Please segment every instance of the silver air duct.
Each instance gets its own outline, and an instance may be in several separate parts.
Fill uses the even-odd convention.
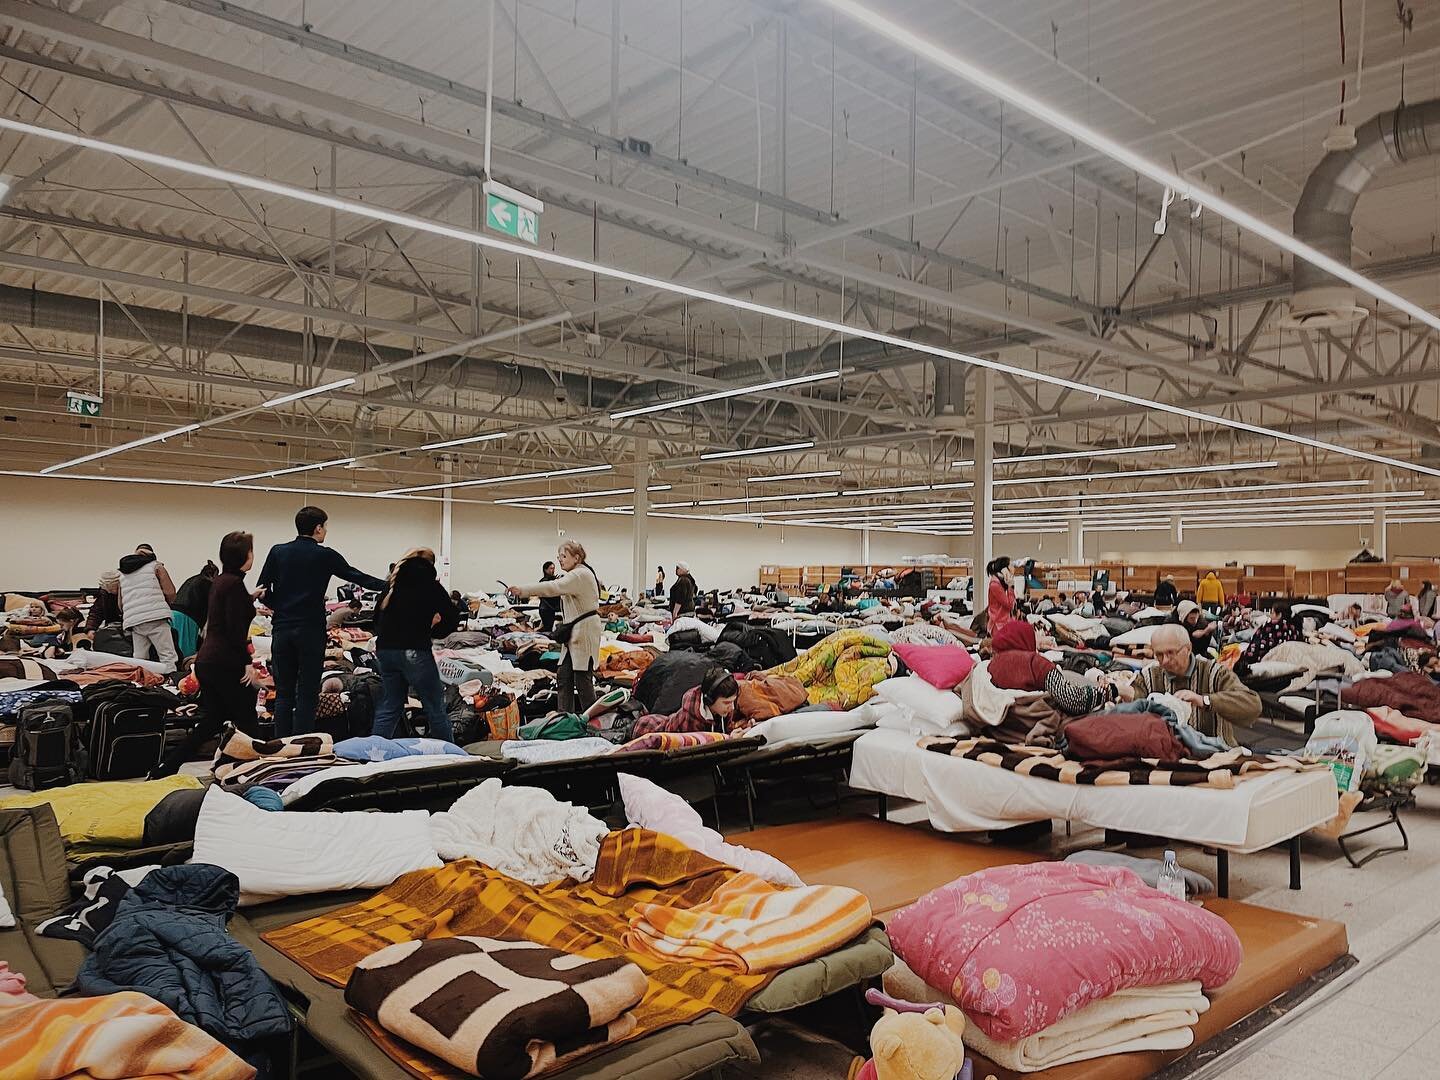
[[[1440,152],[1440,99],[1412,105],[1404,105],[1378,115],[1356,129],[1354,148],[1330,151],[1310,174],[1293,215],[1293,236],[1348,267],[1351,263],[1353,214],[1360,196],[1378,173]],[[1296,258],[1294,269],[1294,295],[1290,313],[1281,324],[1294,329],[1320,328],[1353,323],[1365,313],[1356,303],[1353,288],[1305,261]]]

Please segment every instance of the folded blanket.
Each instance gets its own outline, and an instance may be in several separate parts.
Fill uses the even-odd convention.
[[[513,878],[535,886],[571,877],[575,881],[588,881],[593,874],[601,842],[610,829],[583,809],[560,801],[543,789],[520,786],[503,786],[499,778],[490,778],[458,799],[448,811],[431,816],[430,827],[437,852],[443,860],[473,858]]]
[[[99,997],[48,999],[19,1004],[0,1004],[0,1076],[40,1080],[65,1080],[76,1077],[133,1078],[164,1078],[168,1080],[250,1080],[256,1070],[205,1032],[180,1020],[170,1009],[141,993],[126,991]]]
[[[1002,1068],[1022,1074],[1111,1055],[1152,1050],[1178,1050],[1190,1047],[1194,1038],[1193,1028],[1210,1004],[1196,981],[1169,985],[1121,990],[1107,998],[1096,1001],[1035,1034],[1010,1043],[990,1038],[974,1023],[965,1030],[966,1045]],[[884,977],[885,992],[908,1000],[953,1002],[948,994],[927,985],[900,961]]]
[[[625,939],[627,946],[656,957],[716,966],[754,975],[776,971],[805,962],[830,951],[861,934],[873,920],[869,899],[854,890],[839,886],[804,886],[782,890],[754,875],[742,871],[717,888],[707,901],[684,908],[653,904],[638,904]]]
[[[238,763],[270,758],[285,758],[325,756],[334,754],[334,741],[328,733],[321,732],[301,734],[265,740],[259,740],[239,730],[232,725],[227,725],[222,732],[214,763],[214,770],[218,778],[220,768]]]
[[[93,947],[96,937],[107,928],[114,919],[121,900],[130,892],[132,884],[142,878],[153,866],[142,867],[122,874],[107,866],[101,866],[86,872],[82,882],[82,897],[74,902],[61,914],[40,922],[35,930],[43,936],[79,941],[88,947]]]
[[[694,747],[724,741],[727,736],[718,732],[652,732],[633,739],[617,748],[616,752],[629,752],[647,750],[669,751]]]
[[[163,799],[174,791],[200,788],[200,782],[195,776],[177,775],[160,780],[140,782],[122,781],[77,784],[0,799],[0,809],[22,808],[47,803],[53,807],[68,855],[111,853],[141,846],[146,815]]]
[[[214,765],[213,772],[219,787],[223,790],[238,794],[253,786],[262,786],[283,794],[291,784],[305,777],[331,769],[352,767],[355,763],[328,754],[323,756],[305,757],[286,756]]]
[[[263,935],[268,943],[321,980],[343,987],[357,964],[367,956],[396,942],[447,936],[523,939],[568,953],[597,957],[627,956],[648,975],[646,995],[635,1011],[637,1037],[691,1020],[713,1010],[734,1017],[769,978],[706,965],[682,964],[627,950],[624,940],[637,905],[644,903],[681,907],[703,903],[734,871],[666,836],[645,830],[629,829],[608,834],[602,842],[592,881],[582,884],[566,881],[535,888],[468,859],[406,875],[376,895],[357,904]],[[385,1052],[419,1077],[450,1075],[432,1056],[370,1026],[367,1031]]]
[[[622,958],[577,956],[531,942],[463,936],[394,944],[367,957],[356,966],[345,989],[345,1002],[390,1032],[483,1080],[520,1080],[556,1069],[632,1034],[637,1024],[631,1009],[641,1001],[648,985],[642,969]]]

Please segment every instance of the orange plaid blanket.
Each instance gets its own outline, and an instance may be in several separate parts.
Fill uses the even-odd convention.
[[[377,894],[347,908],[264,934],[265,941],[322,980],[343,987],[357,964],[365,957],[396,942],[462,935],[528,941],[587,957],[626,957],[648,976],[645,997],[634,1009],[636,1038],[692,1019],[711,1010],[734,1016],[770,978],[629,949],[624,939],[639,906],[652,905],[689,909],[705,903],[738,872],[664,835],[639,829],[611,832],[602,843],[593,880],[580,885],[568,880],[533,888],[468,859],[408,874]],[[463,1075],[356,1015],[358,1020],[379,1046],[413,1075],[431,1080]]]

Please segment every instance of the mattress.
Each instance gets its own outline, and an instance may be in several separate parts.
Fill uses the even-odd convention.
[[[1070,786],[920,749],[914,736],[904,732],[879,730],[867,734],[855,743],[850,786],[925,802],[931,825],[946,832],[985,831],[1008,828],[1024,822],[1055,819],[1079,822],[1100,828],[1153,835],[1245,853],[1262,850],[1331,820],[1338,811],[1338,795],[1329,772],[1271,775],[1241,782],[1235,789]]]

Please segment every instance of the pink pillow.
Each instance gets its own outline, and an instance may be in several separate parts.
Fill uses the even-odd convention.
[[[888,919],[886,930],[895,952],[927,985],[949,993],[971,1021],[992,1039],[1008,1043],[1030,1036],[1123,989],[1199,981],[1208,994],[1233,978],[1243,953],[1237,934],[1225,921],[1205,909],[1165,896],[1127,869],[1070,863],[1043,862],[990,868],[959,879],[932,892]]]
[[[966,679],[974,664],[973,656],[961,645],[897,643],[892,645],[892,651],[898,655],[912,672],[926,682],[942,690],[952,690]]]

